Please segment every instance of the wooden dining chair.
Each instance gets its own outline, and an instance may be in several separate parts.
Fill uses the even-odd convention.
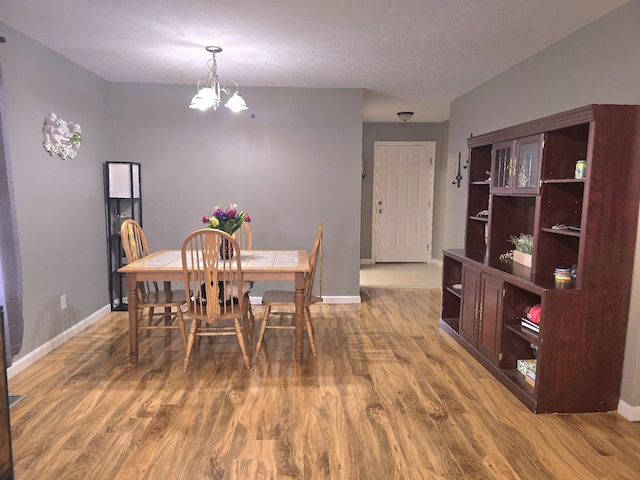
[[[241,224],[240,228],[233,233],[233,236],[241,250],[252,250],[253,246],[253,237],[251,228],[249,224],[245,222]]]
[[[182,260],[185,289],[189,294],[185,315],[193,318],[188,334],[186,354],[184,361],[184,371],[188,371],[192,350],[197,339],[203,336],[224,336],[235,335],[239,344],[245,368],[250,370],[250,359],[252,336],[246,317],[246,296],[244,290],[247,284],[243,280],[240,249],[232,236],[220,230],[210,229],[201,229],[190,234],[184,241],[182,247]],[[221,252],[221,243],[226,240],[233,247],[234,255],[229,258]]]
[[[248,223],[244,222],[239,229],[234,232],[233,236],[241,250],[253,250],[253,237],[251,228]],[[251,323],[252,328],[255,327],[255,319],[252,307],[249,296],[249,290],[246,294],[246,300],[245,304],[247,311],[247,315]]]
[[[140,330],[146,330],[148,336],[151,330],[159,329],[163,330],[178,329],[181,334],[183,346],[186,348],[187,341],[185,325],[182,312],[182,307],[186,302],[185,290],[175,290],[165,291],[158,288],[157,282],[138,282],[137,288],[138,294],[138,324]],[[145,235],[140,225],[134,219],[129,219],[123,222],[120,232],[122,244],[128,264],[140,259],[150,254]],[[148,309],[147,322],[143,322],[145,309]]]
[[[322,244],[324,223],[320,223],[309,260],[310,270],[305,276],[304,283],[304,321],[312,353],[316,356],[316,347],[314,337],[314,332],[309,309],[311,305],[322,302]],[[261,326],[256,346],[256,356],[258,355],[262,346],[266,329],[295,330],[295,324],[283,324],[284,315],[292,317],[295,310],[295,291],[271,290],[265,292],[262,298],[262,305],[265,307]],[[317,296],[313,294],[316,270],[320,266],[319,292]],[[280,314],[280,324],[270,324],[269,320],[273,314]],[[271,310],[275,308],[286,308],[286,311],[276,312]]]

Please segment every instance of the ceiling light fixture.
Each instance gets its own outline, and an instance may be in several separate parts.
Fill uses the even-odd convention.
[[[230,94],[231,90],[225,86],[227,84],[220,85],[217,73],[217,67],[216,54],[222,51],[222,47],[212,46],[208,46],[204,48],[212,54],[212,58],[208,60],[209,71],[206,78],[202,78],[198,80],[197,87],[198,91],[193,97],[189,108],[205,111],[211,108],[215,111],[221,102],[221,93]],[[238,90],[239,88],[237,82],[230,80],[235,84],[236,90],[226,103],[225,106],[236,113],[248,109],[247,105]]]
[[[397,115],[399,119],[405,122],[412,118],[412,117],[414,114],[414,112],[408,111],[404,111],[402,112],[398,112]]]

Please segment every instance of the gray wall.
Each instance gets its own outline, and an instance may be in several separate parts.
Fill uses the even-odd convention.
[[[236,203],[251,215],[255,248],[272,248],[311,249],[320,220],[325,222],[323,249],[323,294],[330,296],[359,296],[360,185],[362,121],[362,89],[242,88],[242,93],[251,111],[236,115],[222,107],[215,112],[200,112],[186,108],[194,92],[194,86],[133,84],[109,84],[109,105],[113,136],[112,143],[114,160],[141,162],[143,201],[143,225],[152,249],[179,248],[185,235],[202,226],[201,218],[217,204]],[[258,283],[251,294],[260,294],[269,284]]]
[[[109,158],[109,122],[107,110],[107,83],[93,74],[1,23],[0,34],[6,37],[8,43],[0,44],[0,61],[2,65],[10,152],[12,159],[23,274],[25,335],[22,350],[14,360],[33,350],[107,304],[107,267],[102,180],[102,162]],[[64,120],[79,123],[84,135],[78,158],[66,161],[48,155],[42,146],[44,118],[52,111]],[[60,311],[60,297],[65,293],[68,309]]]
[[[628,3],[606,16],[526,60],[455,100],[451,106],[448,170],[448,177],[452,177],[457,164],[456,152],[464,149],[470,133],[478,134],[592,103],[640,103],[640,29],[637,24],[640,19],[640,2],[634,1]],[[640,362],[638,357],[640,342],[640,267],[636,261],[633,283],[621,397],[630,406],[640,406]],[[445,233],[445,247],[459,247],[463,246],[465,189],[458,190],[448,184],[446,195],[446,213],[448,220]]]
[[[216,203],[235,202],[252,215],[255,244],[258,248],[311,248],[319,222],[325,221],[323,293],[329,296],[359,296],[360,205],[362,130],[362,89],[300,89],[254,88],[241,90],[252,110],[246,115],[233,116],[225,109],[205,114],[186,108],[195,91],[193,86],[129,84],[110,84],[0,22],[0,34],[8,39],[0,48],[6,100],[10,152],[13,158],[16,201],[23,271],[25,333],[23,349],[13,360],[19,359],[108,304],[106,239],[102,169],[103,161],[134,161],[142,163],[143,223],[153,249],[178,248],[187,233],[202,226],[200,220]],[[44,118],[50,112],[81,125],[84,139],[77,158],[64,161],[48,155],[42,147]],[[60,311],[60,295],[66,294],[68,310]],[[255,290],[258,295],[267,285],[259,284]]]
[[[434,259],[442,259],[444,228],[445,179],[447,164],[447,140],[448,122],[438,123],[401,123],[364,123],[363,128],[362,148],[364,167],[364,177],[362,181],[360,259],[372,259],[372,219],[374,156],[374,145],[376,141],[436,141],[436,149],[434,207],[433,243],[432,254]]]

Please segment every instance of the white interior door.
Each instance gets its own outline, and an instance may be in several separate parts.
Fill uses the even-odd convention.
[[[435,142],[375,142],[375,156],[373,222],[374,262],[430,262],[432,255],[432,239],[433,209]]]

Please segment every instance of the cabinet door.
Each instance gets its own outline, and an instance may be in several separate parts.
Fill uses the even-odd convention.
[[[542,135],[536,135],[534,136],[518,139],[515,142],[516,146],[515,167],[512,171],[514,176],[511,183],[512,187],[512,193],[523,194],[537,194],[539,190],[541,151],[543,143],[543,139]]]
[[[491,194],[537,194],[539,191],[540,169],[543,141],[543,134],[518,139],[513,141],[503,142],[494,144],[492,149]]]
[[[513,157],[512,153],[514,146],[514,141],[500,143],[494,144],[492,150],[491,175],[491,193],[509,193],[513,167]]]
[[[488,359],[497,366],[499,365],[502,348],[503,303],[504,287],[504,282],[489,275],[482,274],[480,288],[481,286],[480,306],[478,317],[478,350]]]
[[[462,298],[460,316],[460,333],[463,338],[475,347],[477,345],[478,325],[477,318],[479,309],[479,305],[480,271],[467,265],[462,265]]]

